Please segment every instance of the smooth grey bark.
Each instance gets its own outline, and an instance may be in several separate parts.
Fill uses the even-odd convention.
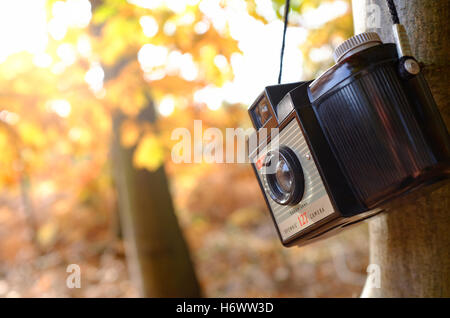
[[[374,288],[372,282],[373,276],[369,276],[362,297],[450,297],[450,188],[448,184],[427,194],[413,202],[404,201],[402,206],[369,221],[370,249],[370,262],[379,266],[380,288]],[[450,123],[449,86],[450,63],[448,38],[449,34],[450,8],[450,1],[422,0],[395,0],[401,23],[405,25],[415,57],[423,63],[425,75],[448,129]],[[355,34],[368,30],[378,32],[384,42],[393,42],[392,25],[385,0],[353,0],[353,11],[355,26]],[[378,8],[381,14],[378,28],[373,28],[374,17]],[[370,18],[370,28],[366,27]]]

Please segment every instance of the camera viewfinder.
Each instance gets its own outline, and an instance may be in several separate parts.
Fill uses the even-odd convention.
[[[271,118],[271,114],[268,106],[266,101],[263,99],[254,109],[254,115],[259,127],[261,127]]]

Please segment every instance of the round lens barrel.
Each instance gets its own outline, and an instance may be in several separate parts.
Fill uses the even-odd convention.
[[[294,205],[301,201],[304,191],[304,177],[301,165],[296,155],[290,148],[284,146],[278,151],[271,151],[267,154],[265,164],[266,168],[270,166],[272,169],[266,173],[266,180],[269,187],[269,194],[274,201],[281,205]],[[275,164],[275,168],[271,166]]]

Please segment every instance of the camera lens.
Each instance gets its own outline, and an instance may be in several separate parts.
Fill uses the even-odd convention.
[[[271,151],[267,154],[265,162],[266,171],[265,176],[269,189],[269,194],[274,201],[282,205],[293,205],[299,203],[302,197],[304,190],[304,180],[303,171],[296,155],[290,148],[284,146],[278,151]]]
[[[294,176],[288,164],[285,160],[284,158],[280,158],[280,159],[277,165],[275,176],[277,184],[280,188],[281,191],[290,192],[293,186],[294,180]]]

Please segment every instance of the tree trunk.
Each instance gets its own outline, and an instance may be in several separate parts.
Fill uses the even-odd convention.
[[[136,147],[126,148],[120,144],[120,126],[124,116],[119,114],[114,116],[113,159],[113,165],[118,193],[120,218],[126,245],[127,259],[129,263],[131,277],[139,286],[142,296],[147,297],[200,297],[200,291],[191,259],[174,211],[169,190],[167,178],[163,166],[153,172],[143,169],[136,169],[133,165],[133,154]],[[148,114],[142,120],[153,121],[153,105],[151,104],[143,111]]]
[[[423,196],[413,203],[406,203],[400,207],[369,221],[370,249],[370,262],[379,268],[379,288],[373,285],[373,275],[369,276],[361,297],[450,297],[450,188],[448,184]],[[448,95],[450,66],[448,51],[449,19],[450,1],[420,0],[396,0],[400,22],[405,25],[415,57],[424,64],[424,73],[448,129],[450,123]],[[393,42],[392,25],[385,0],[353,0],[353,11],[355,26],[355,34],[368,30],[378,32],[384,42]],[[377,9],[381,14],[378,28],[372,24],[376,19]]]

